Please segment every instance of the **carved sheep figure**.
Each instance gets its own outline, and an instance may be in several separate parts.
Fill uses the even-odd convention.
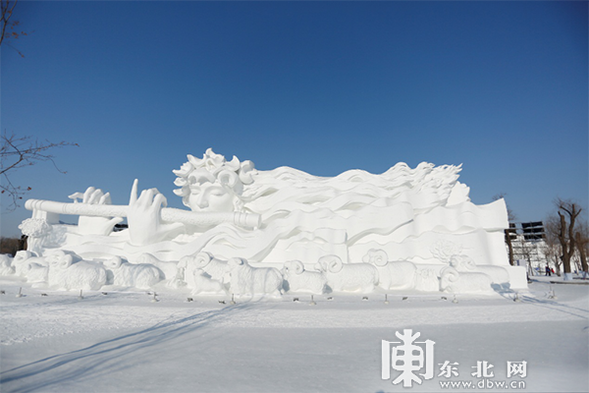
[[[230,276],[230,291],[236,295],[263,295],[280,296],[283,283],[283,278],[278,269],[274,268],[258,268],[250,266],[246,260],[241,258],[233,258],[227,261],[227,271]]]
[[[162,272],[156,267],[149,264],[132,264],[126,261],[123,261],[118,255],[103,262],[104,267],[107,269],[108,279],[108,283],[114,285],[126,287],[132,287],[140,289],[149,289],[162,280]]]
[[[367,254],[363,257],[363,261],[374,265],[378,271],[379,277],[379,281],[378,286],[386,290],[395,289],[393,290],[414,289],[416,280],[416,266],[411,262],[405,261],[393,262],[389,262],[387,253],[383,250],[379,249],[370,249]]]
[[[329,287],[334,291],[340,291],[369,293],[373,291],[379,280],[378,271],[374,265],[367,263],[356,263],[344,264],[338,256],[334,255],[328,255],[320,258],[316,266],[317,270],[324,272],[328,282]]]
[[[288,283],[289,292],[301,292],[315,294],[324,294],[326,287],[327,279],[323,273],[319,272],[306,271],[305,272],[303,262],[296,260],[285,262],[282,272],[284,278]]]
[[[214,256],[207,252],[202,251],[193,256],[186,256],[181,259],[178,267],[184,270],[184,278],[189,288],[195,288],[193,280],[194,275],[193,273],[195,269],[202,269],[206,273],[214,280],[222,282],[224,281],[224,276],[227,270],[227,262],[214,258]]]
[[[200,268],[195,268],[191,273],[194,284],[192,295],[205,294],[215,294],[226,293],[225,288],[222,282],[211,278],[204,270]]]
[[[487,274],[491,279],[493,284],[502,284],[509,283],[510,277],[506,269],[500,266],[488,265],[476,265],[472,258],[466,255],[461,254],[451,256],[449,262],[450,265],[460,272],[479,272]]]
[[[58,250],[49,254],[46,258],[49,264],[48,284],[56,288],[68,290],[76,289],[87,290],[97,290],[106,284],[107,278],[106,270],[101,264],[89,261],[85,261],[75,254]]]
[[[441,271],[440,284],[440,289],[442,292],[457,293],[486,292],[493,291],[491,286],[492,282],[489,276],[480,272],[461,272],[450,266],[445,268]]]
[[[14,274],[14,269],[12,265],[12,262],[13,258],[8,255],[4,254],[0,254],[0,276],[6,276]]]
[[[137,260],[137,264],[147,264],[152,265],[159,269],[162,274],[162,279],[168,280],[168,286],[175,287],[179,287],[179,271],[177,262],[162,261],[153,255],[149,253],[142,253]]]
[[[32,269],[33,270],[37,270],[41,267],[47,267],[48,264],[45,258],[39,257],[33,252],[24,250],[19,250],[16,254],[12,262],[12,266],[14,267],[15,273],[18,276],[24,277],[28,277]]]

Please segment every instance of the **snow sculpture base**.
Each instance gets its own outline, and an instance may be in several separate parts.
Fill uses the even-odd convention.
[[[76,285],[94,288],[104,282],[103,271],[108,272],[106,281],[144,288],[162,282],[174,288],[185,287],[194,294],[279,295],[285,291],[318,294],[336,291],[365,293],[374,291],[479,292],[527,288],[525,269],[508,265],[503,232],[508,225],[506,207],[503,199],[483,206],[470,202],[468,187],[457,181],[461,166],[438,166],[423,162],[413,169],[401,162],[378,176],[361,170],[350,170],[332,178],[316,177],[288,167],[265,171],[256,170],[252,161],[228,160],[208,149],[201,160],[189,154],[188,160],[175,174],[176,194],[190,210],[168,209],[166,198],[154,188],[138,193],[138,180],[133,183],[129,206],[112,206],[109,194],[93,187],[70,195],[72,203],[31,200],[24,205],[33,211],[32,218],[24,221],[19,228],[29,237],[29,253],[20,255],[10,266],[3,260],[2,274],[18,274],[47,284],[57,268],[48,262],[57,251],[72,263],[63,272],[83,272],[94,279],[62,275],[65,289],[78,289]],[[80,216],[78,225],[59,224],[59,214],[76,214]],[[126,216],[129,228],[115,233],[112,228]]]

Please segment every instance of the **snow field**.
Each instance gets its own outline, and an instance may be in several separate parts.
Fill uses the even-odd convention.
[[[551,285],[558,298],[547,300],[548,284],[535,281],[519,303],[511,300],[512,296],[459,297],[454,304],[450,295],[443,301],[440,295],[391,294],[387,305],[382,295],[371,294],[365,302],[360,295],[334,296],[330,302],[326,296],[314,296],[316,306],[309,305],[310,295],[284,297],[280,300],[241,302],[231,305],[226,297],[194,297],[195,302],[187,302],[185,296],[176,292],[158,292],[158,302],[145,292],[87,292],[81,300],[76,292],[44,292],[13,280],[2,280],[0,284],[5,293],[0,296],[2,315],[0,322],[0,389],[4,392],[90,392],[219,392],[292,392],[439,391],[440,377],[406,389],[381,378],[381,340],[395,341],[395,331],[409,328],[421,333],[421,338],[435,340],[435,362],[448,360],[460,363],[460,379],[471,379],[471,368],[480,359],[495,364],[497,380],[506,379],[505,361],[528,361],[525,392],[548,391],[588,391],[589,285]],[[16,298],[20,285],[25,296]]]

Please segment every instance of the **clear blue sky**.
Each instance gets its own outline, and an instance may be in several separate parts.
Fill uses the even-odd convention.
[[[175,208],[183,205],[173,193],[174,170],[184,162],[187,152],[200,157],[208,146],[229,158],[252,159],[258,169],[266,170],[285,165],[328,177],[355,168],[379,174],[396,163],[463,164],[461,181],[470,187],[473,202],[484,205],[501,192],[520,221],[542,220],[551,210],[554,197],[573,198],[588,208],[588,3],[559,1],[435,2],[49,2],[22,1],[14,13],[29,36],[11,42],[25,57],[3,44],[1,51],[1,127],[8,132],[56,141],[71,141],[81,146],[54,151],[56,164],[68,174],[60,174],[47,162],[12,173],[13,182],[33,188],[27,197],[66,201],[68,195],[92,185],[111,192],[115,204],[126,204],[133,179],[139,178],[141,188],[157,187]],[[31,214],[23,208],[2,216],[2,236],[18,235],[17,225]]]

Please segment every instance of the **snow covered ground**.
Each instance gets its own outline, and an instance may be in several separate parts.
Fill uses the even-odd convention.
[[[396,293],[388,295],[389,303],[385,304],[384,295],[352,296],[315,296],[316,305],[310,305],[310,297],[301,295],[297,303],[288,294],[281,300],[253,301],[221,304],[221,297],[199,298],[187,303],[187,292],[158,290],[158,302],[145,292],[86,292],[80,300],[78,292],[57,292],[34,288],[15,279],[1,278],[0,361],[0,391],[6,392],[399,392],[483,390],[488,391],[520,390],[527,392],[573,392],[589,390],[589,285],[550,284],[542,277],[531,284],[529,293],[521,293],[521,302],[513,301],[513,294],[473,297],[448,295],[445,300],[438,294]],[[421,334],[416,342],[435,341],[432,351],[425,346],[424,359],[434,358],[433,379],[418,377],[423,383],[406,387],[391,382],[401,371],[391,370],[392,379],[382,379],[381,340],[400,342],[394,332],[402,333],[405,328]],[[549,298],[550,287],[555,291],[556,299]],[[512,362],[511,375],[508,376],[507,362]],[[21,286],[23,297],[16,296]],[[455,388],[445,388],[452,381]]]

